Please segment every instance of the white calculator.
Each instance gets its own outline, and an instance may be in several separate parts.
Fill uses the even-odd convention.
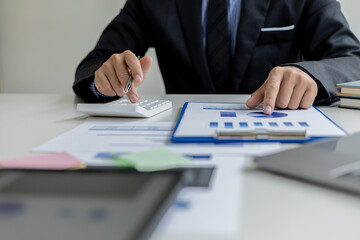
[[[136,103],[132,103],[127,99],[120,99],[108,103],[100,104],[77,104],[77,111],[90,115],[95,116],[104,116],[127,117],[144,117],[144,118],[153,116],[164,111],[172,108],[172,102],[168,100],[141,100]]]

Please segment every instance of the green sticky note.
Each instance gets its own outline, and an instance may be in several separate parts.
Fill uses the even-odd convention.
[[[181,167],[190,163],[192,159],[183,156],[170,150],[165,147],[159,147],[142,152],[117,156],[112,159],[120,166],[131,166],[137,170],[144,172],[164,170],[169,169]]]
[[[124,168],[134,168],[134,166],[130,163],[120,158],[121,157],[115,154],[112,154],[112,160],[113,158],[115,165],[116,163],[116,166]]]

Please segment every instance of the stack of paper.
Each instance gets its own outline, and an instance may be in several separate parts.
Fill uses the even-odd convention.
[[[260,156],[279,151],[280,143],[271,143],[251,144],[243,143],[221,144],[208,143],[202,144],[195,143],[185,144],[174,144],[169,141],[175,124],[171,122],[130,122],[124,123],[89,121],[33,149],[38,152],[57,152],[64,151],[68,152],[92,166],[109,166],[120,165],[135,166],[141,170],[153,170],[154,166],[164,169],[170,167],[188,166],[193,167],[216,167],[208,188],[189,187],[182,190],[177,197],[176,203],[165,216],[154,239],[187,239],[191,236],[199,236],[206,239],[222,239],[231,238],[239,229],[239,208],[241,204],[242,167],[247,156]],[[114,160],[114,154],[120,157]]]

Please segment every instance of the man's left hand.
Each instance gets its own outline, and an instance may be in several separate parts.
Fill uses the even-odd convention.
[[[269,74],[267,79],[261,87],[253,93],[246,103],[249,108],[255,108],[263,101],[263,112],[266,114],[272,114],[275,107],[282,108],[297,109],[299,108],[306,109],[311,107],[318,93],[318,88],[316,82],[307,73],[296,67],[275,67]]]

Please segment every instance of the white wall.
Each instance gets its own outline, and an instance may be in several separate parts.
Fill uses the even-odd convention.
[[[84,56],[93,48],[105,26],[116,16],[126,0],[63,0],[59,1],[39,0],[0,0],[0,74],[2,92],[15,93],[70,93],[76,67]],[[161,81],[161,77],[156,61],[149,74],[151,79],[143,84],[138,92],[153,93],[164,92],[164,87]],[[153,49],[149,54],[155,58]]]
[[[360,16],[359,12],[360,8],[360,1],[356,0],[339,0],[339,1],[341,4],[342,10],[350,25],[351,30],[356,34],[356,35],[360,40]]]
[[[59,1],[39,0],[0,0],[0,88],[2,92],[15,93],[70,93],[76,67],[81,60],[94,46],[104,28],[119,11],[125,0],[63,0]],[[360,1],[350,0],[341,0],[343,10],[353,31],[360,37]],[[164,93],[164,87],[161,80],[161,76],[155,60],[147,79],[138,92],[143,93]],[[154,50],[148,54],[155,58]]]

